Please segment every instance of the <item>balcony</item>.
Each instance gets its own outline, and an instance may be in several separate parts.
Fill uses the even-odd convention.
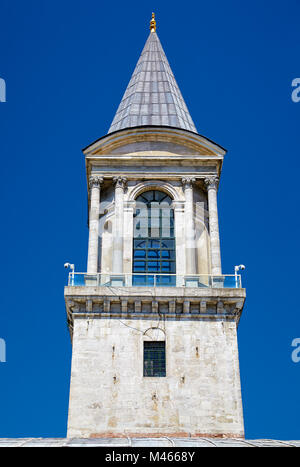
[[[87,273],[76,273],[70,272],[68,284],[64,291],[66,306],[71,330],[74,317],[85,317],[87,313],[104,318],[153,319],[153,317],[163,315],[165,319],[219,319],[225,317],[238,323],[245,302],[246,292],[242,287],[240,275],[192,275],[125,273],[121,274],[99,273],[95,274]]]
[[[192,275],[160,274],[132,273],[115,274],[107,273],[100,273],[94,274],[69,272],[68,287],[173,287],[196,288],[221,288],[242,289],[241,276],[239,275]]]

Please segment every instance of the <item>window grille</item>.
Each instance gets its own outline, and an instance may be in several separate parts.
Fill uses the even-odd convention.
[[[166,362],[165,345],[165,341],[144,341],[144,377],[166,377]]]
[[[160,191],[153,190],[142,193],[136,200],[137,206],[134,216],[134,230],[133,251],[133,272],[137,273],[158,274],[176,274],[176,268],[175,246],[174,223],[174,211],[171,205],[173,200],[165,193]]]

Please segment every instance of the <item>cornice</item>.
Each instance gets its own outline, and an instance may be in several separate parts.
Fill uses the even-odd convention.
[[[226,154],[226,150],[216,143],[201,135],[189,131],[176,128],[159,126],[160,127],[151,126],[147,127],[140,127],[130,128],[114,132],[104,136],[82,150],[86,156],[93,154],[106,154],[115,149],[131,143],[153,141],[171,142],[185,146],[205,155],[210,155],[214,156],[219,155],[223,156]]]
[[[149,151],[147,154],[145,150],[145,154],[124,154],[120,155],[112,154],[92,154],[86,155],[86,160],[98,161],[110,161],[115,160],[117,161],[122,160],[126,161],[139,160],[148,161],[155,160],[162,161],[166,162],[166,160],[183,161],[206,161],[210,162],[215,160],[218,161],[222,161],[225,157],[221,155],[206,156],[208,155],[181,155],[169,154],[167,155],[153,154]]]

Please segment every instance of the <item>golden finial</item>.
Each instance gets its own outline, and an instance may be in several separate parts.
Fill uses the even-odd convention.
[[[150,22],[150,30],[151,32],[155,32],[156,30],[156,26],[155,13],[152,13],[152,18]]]

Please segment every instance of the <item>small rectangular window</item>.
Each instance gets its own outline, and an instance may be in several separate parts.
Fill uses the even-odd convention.
[[[144,341],[144,377],[166,377],[166,364],[165,345],[165,341]]]

